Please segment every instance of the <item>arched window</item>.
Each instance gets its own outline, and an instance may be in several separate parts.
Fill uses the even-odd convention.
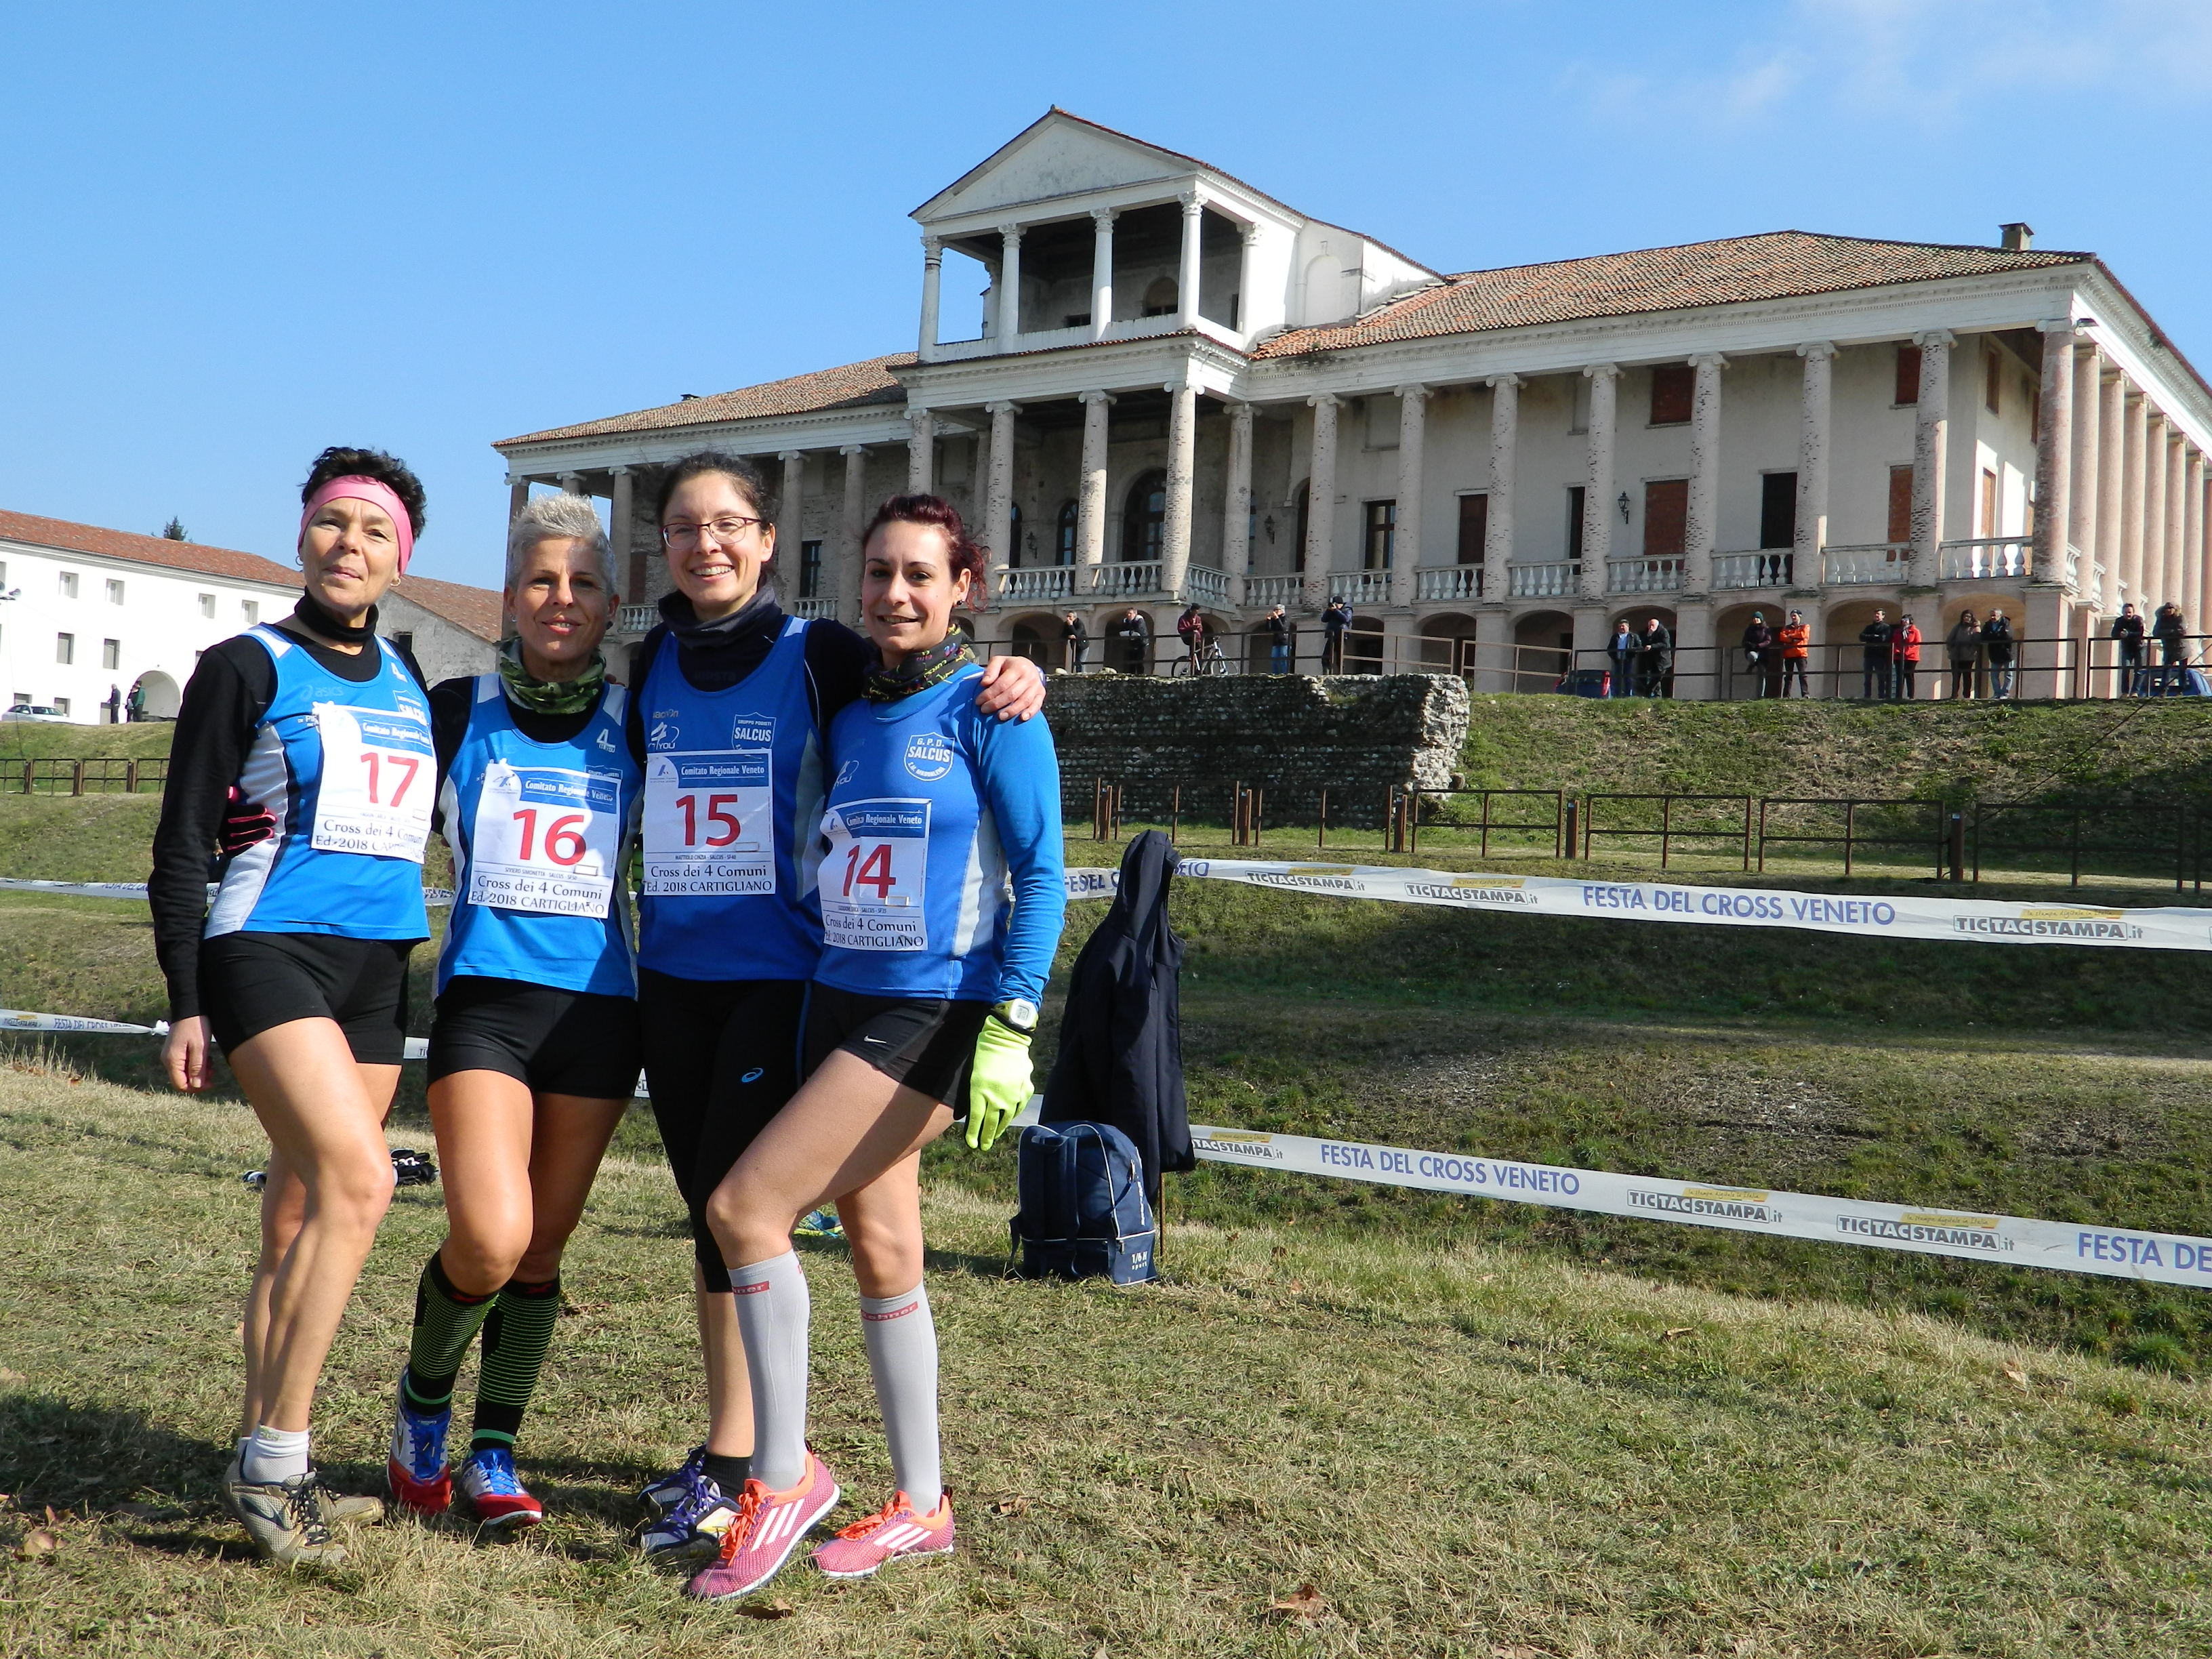
[[[1143,297],[1142,315],[1149,317],[1175,314],[1178,309],[1178,284],[1175,279],[1161,276],[1147,286]]]
[[[1165,497],[1165,471],[1155,469],[1142,475],[1133,484],[1125,500],[1121,556],[1123,562],[1158,562],[1162,556]]]
[[[1078,502],[1072,499],[1063,504],[1057,515],[1054,549],[1054,563],[1059,566],[1072,566],[1076,563],[1079,516]]]
[[[1018,568],[1023,565],[1022,549],[1023,525],[1021,510],[1018,503],[1010,502],[1008,544],[1005,553],[1006,562],[1009,567]]]

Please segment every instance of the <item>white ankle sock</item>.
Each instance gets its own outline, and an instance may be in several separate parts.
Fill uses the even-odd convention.
[[[246,1482],[259,1484],[276,1483],[304,1477],[309,1471],[310,1431],[285,1431],[261,1424],[245,1444],[240,1476]]]
[[[755,1431],[752,1476],[773,1491],[787,1490],[798,1483],[806,1469],[805,1427],[811,1303],[806,1281],[795,1252],[788,1251],[768,1260],[729,1270],[735,1313],[744,1344],[751,1389]]]
[[[860,1297],[865,1342],[897,1485],[911,1501],[918,1515],[933,1511],[942,1494],[938,1409],[938,1353],[932,1315],[925,1288],[918,1284],[912,1291],[892,1297]]]

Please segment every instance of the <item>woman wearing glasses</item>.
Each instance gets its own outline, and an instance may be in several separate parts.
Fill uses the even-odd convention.
[[[796,1091],[805,998],[823,946],[812,843],[826,791],[824,732],[837,713],[860,699],[876,653],[866,640],[836,622],[787,617],[766,578],[776,550],[772,493],[759,471],[744,459],[707,453],[677,462],[663,477],[657,510],[672,591],[635,660],[629,738],[646,778],[638,962],[645,1066],[661,1141],[691,1221],[698,1321],[708,1386],[708,1436],[678,1469],[648,1486],[641,1497],[657,1515],[642,1538],[647,1553],[681,1559],[716,1553],[749,1474],[753,1431],[745,1362],[721,1255],[704,1218],[707,1201],[740,1153]],[[983,671],[976,708],[1000,719],[1030,719],[1043,704],[1042,675],[1025,659],[1000,657]]]

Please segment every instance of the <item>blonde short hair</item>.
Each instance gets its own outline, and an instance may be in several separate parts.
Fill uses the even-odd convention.
[[[599,574],[610,592],[616,586],[611,544],[591,498],[564,493],[534,497],[526,503],[511,523],[507,542],[504,586],[512,589],[519,576],[525,556],[539,543],[555,538],[585,541]]]

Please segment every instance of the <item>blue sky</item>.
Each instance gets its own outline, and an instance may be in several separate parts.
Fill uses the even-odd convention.
[[[333,441],[386,446],[422,472],[432,505],[418,568],[455,580],[495,583],[506,499],[492,439],[911,346],[918,301],[919,249],[907,212],[1054,104],[1206,159],[1314,214],[1354,225],[1446,271],[1789,227],[1899,238],[1990,243],[2000,220],[2031,221],[2043,246],[2096,249],[2199,365],[2212,368],[2212,224],[2203,162],[2212,127],[2212,8],[2193,0],[1395,0],[1389,6],[1123,2],[1115,6],[538,4],[14,6],[0,16],[0,59],[11,66],[0,132],[0,507],[149,532],[178,514],[196,538],[289,561],[306,462]]]

